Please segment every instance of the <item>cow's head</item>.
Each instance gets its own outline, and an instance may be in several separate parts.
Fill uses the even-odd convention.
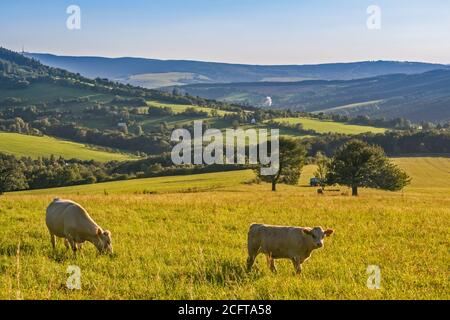
[[[111,236],[111,232],[107,230],[104,230],[104,231],[99,228],[97,231],[97,236],[99,241],[97,247],[100,253],[108,253],[112,254],[113,252],[112,241]]]
[[[323,247],[323,242],[324,238],[329,236],[335,231],[331,229],[329,229],[323,230],[322,227],[315,227],[311,229],[307,228],[303,229],[303,232],[309,236],[310,236],[315,248],[319,248]]]

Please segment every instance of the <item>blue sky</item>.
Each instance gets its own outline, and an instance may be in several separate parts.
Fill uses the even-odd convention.
[[[24,47],[29,52],[45,52],[68,55],[131,56],[166,59],[185,59],[260,64],[300,64],[370,60],[400,60],[450,63],[450,0],[217,0],[141,0],[135,1],[63,0],[15,1],[0,1],[0,45],[17,51]],[[66,25],[66,8],[73,3],[81,8],[81,30],[67,30]],[[381,9],[381,30],[370,30],[365,26],[368,16],[366,12],[368,5],[378,5]]]

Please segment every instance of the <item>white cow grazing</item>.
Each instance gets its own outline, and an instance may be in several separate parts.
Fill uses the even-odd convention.
[[[50,233],[53,249],[55,249],[56,243],[56,237],[64,238],[66,246],[70,245],[74,253],[81,248],[81,244],[88,241],[94,244],[100,253],[112,253],[111,232],[106,230],[104,232],[101,227],[93,220],[82,206],[70,200],[54,199],[47,209],[46,214],[46,224]]]
[[[320,227],[309,228],[303,227],[276,226],[260,224],[252,224],[249,229],[248,236],[248,249],[247,270],[250,272],[256,257],[260,253],[264,253],[271,270],[276,273],[274,259],[286,258],[292,261],[297,274],[301,274],[301,264],[311,256],[312,250],[323,247],[323,240],[325,236],[330,236],[333,232],[332,228],[325,231]]]

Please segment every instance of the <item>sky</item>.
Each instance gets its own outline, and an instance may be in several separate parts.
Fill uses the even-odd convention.
[[[120,57],[129,56],[162,59],[177,59],[256,64],[308,64],[376,60],[421,61],[450,64],[450,0],[187,0],[111,0],[107,1],[91,0],[42,0],[38,1],[20,0],[0,0],[0,46],[16,51],[41,52],[65,55]],[[66,21],[69,17],[66,11],[69,5],[77,5],[81,10],[81,29],[71,30],[67,28]],[[372,17],[366,12],[371,4],[380,7],[380,29],[369,29],[366,21]]]

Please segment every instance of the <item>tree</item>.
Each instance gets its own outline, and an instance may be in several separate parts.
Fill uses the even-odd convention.
[[[298,184],[302,168],[305,162],[306,156],[306,150],[299,140],[283,137],[279,137],[279,171],[274,175],[262,175],[259,167],[257,170],[257,174],[260,180],[271,183],[272,187],[272,191],[276,191],[276,185],[279,183],[294,185]]]
[[[408,175],[391,162],[386,156],[382,148],[378,146],[372,146],[360,140],[351,140],[337,150],[328,167],[327,183],[332,184],[339,184],[351,187],[353,196],[358,196],[358,187],[364,187],[375,188],[393,191],[400,190],[410,182]]]
[[[0,196],[5,192],[23,189],[26,189],[28,186],[26,182],[26,179],[21,169],[21,167],[14,157],[0,154]]]
[[[318,181],[322,191],[324,190],[327,182],[327,178],[328,170],[330,162],[330,159],[320,152],[318,152],[316,156],[316,161],[317,169],[314,174],[314,177],[319,180]]]
[[[149,166],[146,172],[149,175],[156,175],[160,173],[164,170],[163,166],[159,163],[157,163]]]

